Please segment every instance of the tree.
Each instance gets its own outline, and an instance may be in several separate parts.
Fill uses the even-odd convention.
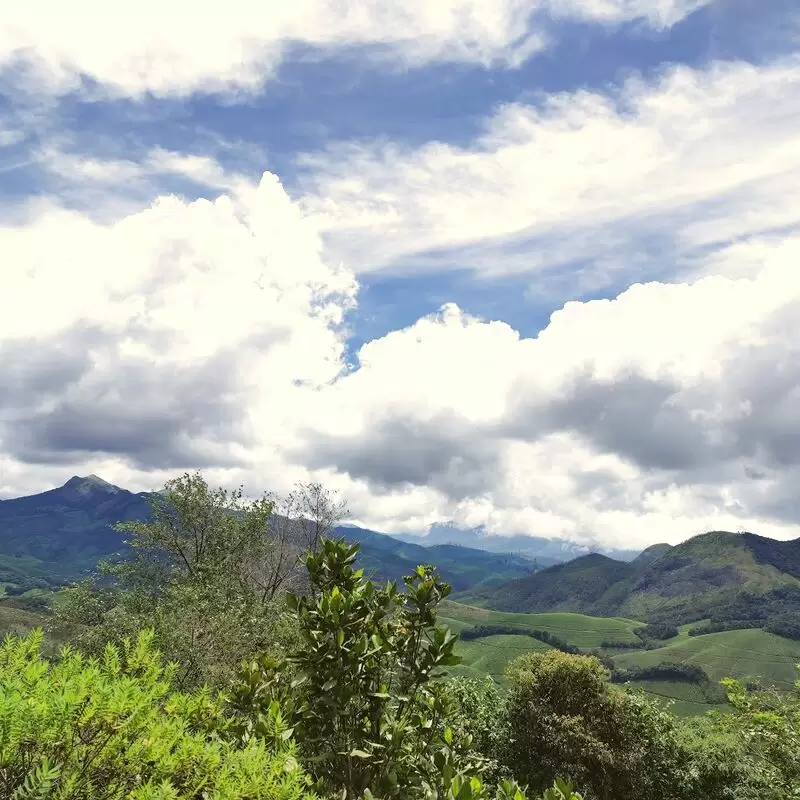
[[[652,702],[608,685],[608,672],[597,658],[564,654],[556,649],[541,653],[528,653],[512,662],[507,671],[511,686],[508,710],[510,733],[508,764],[517,780],[528,784],[531,790],[541,791],[559,775],[566,775],[582,787],[588,800],[677,800],[685,796],[689,755],[681,748],[674,718]]]
[[[277,651],[291,638],[292,630],[281,617],[274,590],[254,580],[253,565],[266,563],[276,546],[269,529],[275,503],[267,497],[246,503],[241,488],[231,493],[223,489],[211,490],[198,472],[167,482],[164,492],[150,498],[152,512],[150,521],[121,523],[116,529],[129,534],[130,556],[115,563],[102,563],[98,575],[71,588],[56,609],[57,624],[71,632],[76,643],[87,652],[98,655],[109,641],[118,643],[147,627],[154,628],[156,645],[169,660],[178,662],[177,683],[184,688],[201,684],[224,685],[242,660],[262,651]]]
[[[326,538],[331,538],[336,526],[349,515],[346,500],[336,500],[337,493],[327,490],[319,483],[305,483],[299,482],[289,496],[287,505],[294,513],[290,514],[297,517],[304,535],[305,550],[313,554],[318,552],[321,541]]]
[[[301,556],[308,552],[317,553],[321,537],[328,537],[348,514],[346,501],[336,499],[336,492],[331,492],[318,483],[300,483],[283,499],[273,499],[274,507],[269,523],[271,548],[267,552],[251,559],[246,566],[251,581],[258,587],[264,600],[273,598],[284,589],[303,591],[308,588],[305,570],[299,569]]]

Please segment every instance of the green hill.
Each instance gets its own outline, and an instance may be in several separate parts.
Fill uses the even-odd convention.
[[[657,649],[631,652],[616,656],[613,662],[620,667],[648,667],[664,663],[695,664],[702,667],[712,681],[717,682],[725,677],[730,676],[786,690],[792,689],[797,676],[795,664],[800,663],[800,642],[795,641],[756,629],[728,631],[693,637],[680,638]]]
[[[694,537],[674,547],[659,545],[649,548],[631,562],[622,562],[596,554],[585,556],[510,582],[495,589],[459,595],[457,599],[499,610],[525,612],[567,610],[593,615],[616,615],[656,622],[686,623],[709,618],[715,625],[725,621],[732,623],[766,622],[770,617],[787,612],[800,613],[800,540],[781,542],[747,533],[712,532]]]
[[[796,677],[794,665],[800,662],[800,642],[755,629],[735,630],[698,636],[689,636],[690,625],[683,626],[677,636],[652,649],[623,650],[603,647],[606,642],[643,643],[635,631],[643,626],[641,622],[626,618],[598,617],[572,613],[523,613],[501,612],[446,601],[442,604],[440,622],[461,633],[479,626],[500,625],[515,628],[520,632],[490,635],[459,642],[457,652],[465,661],[456,671],[469,676],[487,674],[502,682],[506,665],[515,657],[526,652],[547,650],[551,646],[530,636],[530,631],[546,631],[585,652],[594,652],[614,664],[616,680],[625,680],[621,670],[651,670],[651,674],[629,681],[632,686],[671,703],[675,712],[684,716],[724,707],[724,697],[718,681],[727,676],[790,690]],[[666,667],[677,675],[652,673],[653,668]],[[673,665],[687,668],[684,675]],[[692,672],[693,667],[703,671]]]

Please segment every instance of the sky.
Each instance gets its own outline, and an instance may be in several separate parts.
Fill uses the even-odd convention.
[[[422,533],[435,523],[499,534],[531,534],[620,549],[677,541],[708,530],[746,530],[783,539],[800,536],[800,13],[796,0],[299,0],[284,4],[230,0],[221,6],[164,0],[115,7],[97,0],[30,0],[0,9],[0,499],[34,494],[91,472],[133,491],[152,490],[184,472],[201,471],[210,484],[286,494],[296,481],[318,481],[347,500],[352,522],[387,532]]]

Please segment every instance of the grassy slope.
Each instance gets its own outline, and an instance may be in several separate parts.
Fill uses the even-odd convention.
[[[717,681],[727,676],[755,680],[784,689],[791,689],[796,676],[795,664],[800,662],[800,642],[777,636],[758,629],[728,631],[694,637],[679,638],[656,650],[625,653],[614,660],[620,666],[650,666],[665,662],[672,662],[698,664],[704,668],[712,680]]]
[[[756,629],[729,631],[697,637],[687,636],[691,624],[679,628],[679,636],[657,649],[645,651],[613,652],[615,663],[620,667],[651,666],[667,662],[700,664],[714,682],[728,676],[744,679],[758,679],[767,684],[789,690],[796,676],[793,664],[800,663],[800,643]],[[599,648],[604,640],[638,641],[633,631],[642,624],[632,619],[597,617],[561,612],[530,614],[491,611],[446,600],[441,607],[440,623],[447,624],[455,633],[478,624],[498,624],[518,626],[521,631],[538,629],[549,631],[576,646],[587,649]],[[458,651],[465,663],[454,672],[473,676],[487,673],[500,680],[507,663],[524,652],[547,650],[548,646],[525,635],[504,634],[459,643]],[[674,702],[673,711],[681,716],[702,713],[721,706],[709,704],[699,686],[681,681],[651,680],[632,684],[656,697]]]
[[[603,640],[639,641],[632,631],[642,624],[630,619],[590,617],[580,614],[560,612],[529,614],[491,611],[446,600],[441,605],[439,622],[448,626],[455,632],[480,624],[499,624],[517,627],[522,632],[533,630],[542,630],[559,636],[570,644],[586,649],[599,648]],[[457,652],[464,660],[463,665],[453,671],[459,674],[474,675],[487,674],[501,680],[507,662],[526,652],[546,650],[550,647],[526,635],[502,634],[459,643]]]

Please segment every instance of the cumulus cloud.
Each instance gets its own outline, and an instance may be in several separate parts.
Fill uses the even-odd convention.
[[[741,64],[717,65],[706,73],[677,68],[653,83],[631,81],[617,98],[581,93],[500,109],[473,150],[434,143],[416,151],[339,148],[305,161],[319,172],[293,200],[270,173],[255,185],[208,160],[163,150],[104,162],[54,147],[43,151],[47,168],[68,184],[114,197],[116,184],[134,182],[145,195],[165,176],[183,176],[217,198],[197,201],[169,195],[103,219],[50,201],[0,224],[0,375],[0,497],[44,490],[75,473],[93,472],[132,489],[152,489],[181,470],[202,467],[210,481],[283,491],[296,479],[316,478],[345,494],[358,522],[386,530],[418,530],[444,520],[497,533],[528,533],[626,547],[679,539],[712,528],[746,528],[781,538],[800,534],[796,487],[800,472],[800,235],[797,231],[799,65],[788,60],[759,69]],[[362,271],[392,265],[397,259],[469,244],[488,275],[507,269],[553,271],[579,259],[593,281],[624,268],[625,286],[613,299],[563,303],[536,337],[522,337],[510,324],[470,316],[455,305],[363,345],[353,367],[346,365],[347,315],[358,299],[354,272],[337,265],[343,253]],[[637,249],[643,235],[665,245],[653,262]],[[668,281],[645,280],[674,257]],[[511,245],[519,256],[502,265],[496,259]],[[598,18],[614,4],[595,3]]]
[[[305,217],[269,173],[260,183],[208,202],[167,197],[114,223],[101,224],[73,211],[49,210],[25,225],[0,229],[0,260],[10,267],[0,302],[0,452],[4,496],[48,488],[74,472],[94,472],[130,488],[152,488],[181,470],[202,467],[211,481],[284,491],[296,479],[314,477],[345,493],[358,521],[379,529],[420,530],[443,519],[500,533],[534,533],[617,547],[680,539],[706,529],[744,527],[780,537],[800,533],[800,517],[793,487],[800,472],[800,373],[798,237],[717,253],[716,264],[738,266],[732,273],[632,286],[613,300],[566,303],[535,338],[524,338],[506,323],[475,318],[450,303],[438,313],[363,345],[352,368],[345,367],[346,312],[356,302],[355,278],[326,259],[314,220]]]
[[[312,388],[329,382],[342,368],[341,322],[356,293],[352,274],[325,264],[313,226],[299,214],[274,176],[266,174],[259,185],[212,202],[163,197],[149,208],[103,226],[76,212],[49,209],[26,225],[0,228],[0,260],[4,265],[4,291],[0,297],[0,367],[4,376],[1,398],[0,437],[4,454],[24,463],[75,463],[86,458],[116,457],[133,470],[177,469],[198,466],[228,467],[250,463],[250,446],[262,436],[279,436],[281,419],[291,407],[296,381]]]
[[[380,0],[358,0],[344,5],[334,0],[302,0],[286,4],[233,0],[221,12],[181,0],[166,4],[147,0],[126,7],[110,6],[97,0],[78,0],[67,7],[53,0],[34,0],[7,8],[0,22],[0,64],[24,69],[27,81],[55,92],[75,89],[87,78],[118,94],[138,96],[148,92],[164,96],[199,91],[253,90],[272,75],[290,45],[332,48],[356,45],[370,45],[375,55],[407,66],[442,60],[483,64],[500,63],[515,67],[546,44],[551,17],[613,25],[639,21],[654,29],[668,28],[709,0],[456,0]]]
[[[749,265],[751,278],[713,276],[676,284],[653,283],[631,287],[612,301],[571,302],[553,315],[549,324],[536,338],[520,338],[508,325],[471,318],[454,307],[364,347],[360,369],[339,381],[324,400],[350,412],[338,436],[307,435],[305,458],[401,493],[407,484],[439,492],[452,519],[467,525],[483,524],[496,533],[524,531],[620,545],[678,539],[713,527],[746,528],[785,536],[800,533],[794,489],[800,463],[800,328],[800,271],[784,249],[776,248],[770,257]]]
[[[759,236],[799,228],[800,139],[800,60],[794,56],[760,67],[742,62],[717,62],[704,71],[677,66],[652,79],[630,78],[614,95],[580,91],[545,97],[537,104],[506,104],[487,120],[485,133],[468,147],[433,141],[413,150],[390,144],[333,144],[324,152],[307,154],[299,161],[307,170],[304,207],[324,219],[328,247],[359,271],[470,268],[484,276],[518,273],[535,274],[539,287],[551,282],[564,297],[559,271],[569,266],[569,292],[594,291],[638,279],[660,278],[665,260],[689,273],[704,268],[709,252],[736,238]]]

